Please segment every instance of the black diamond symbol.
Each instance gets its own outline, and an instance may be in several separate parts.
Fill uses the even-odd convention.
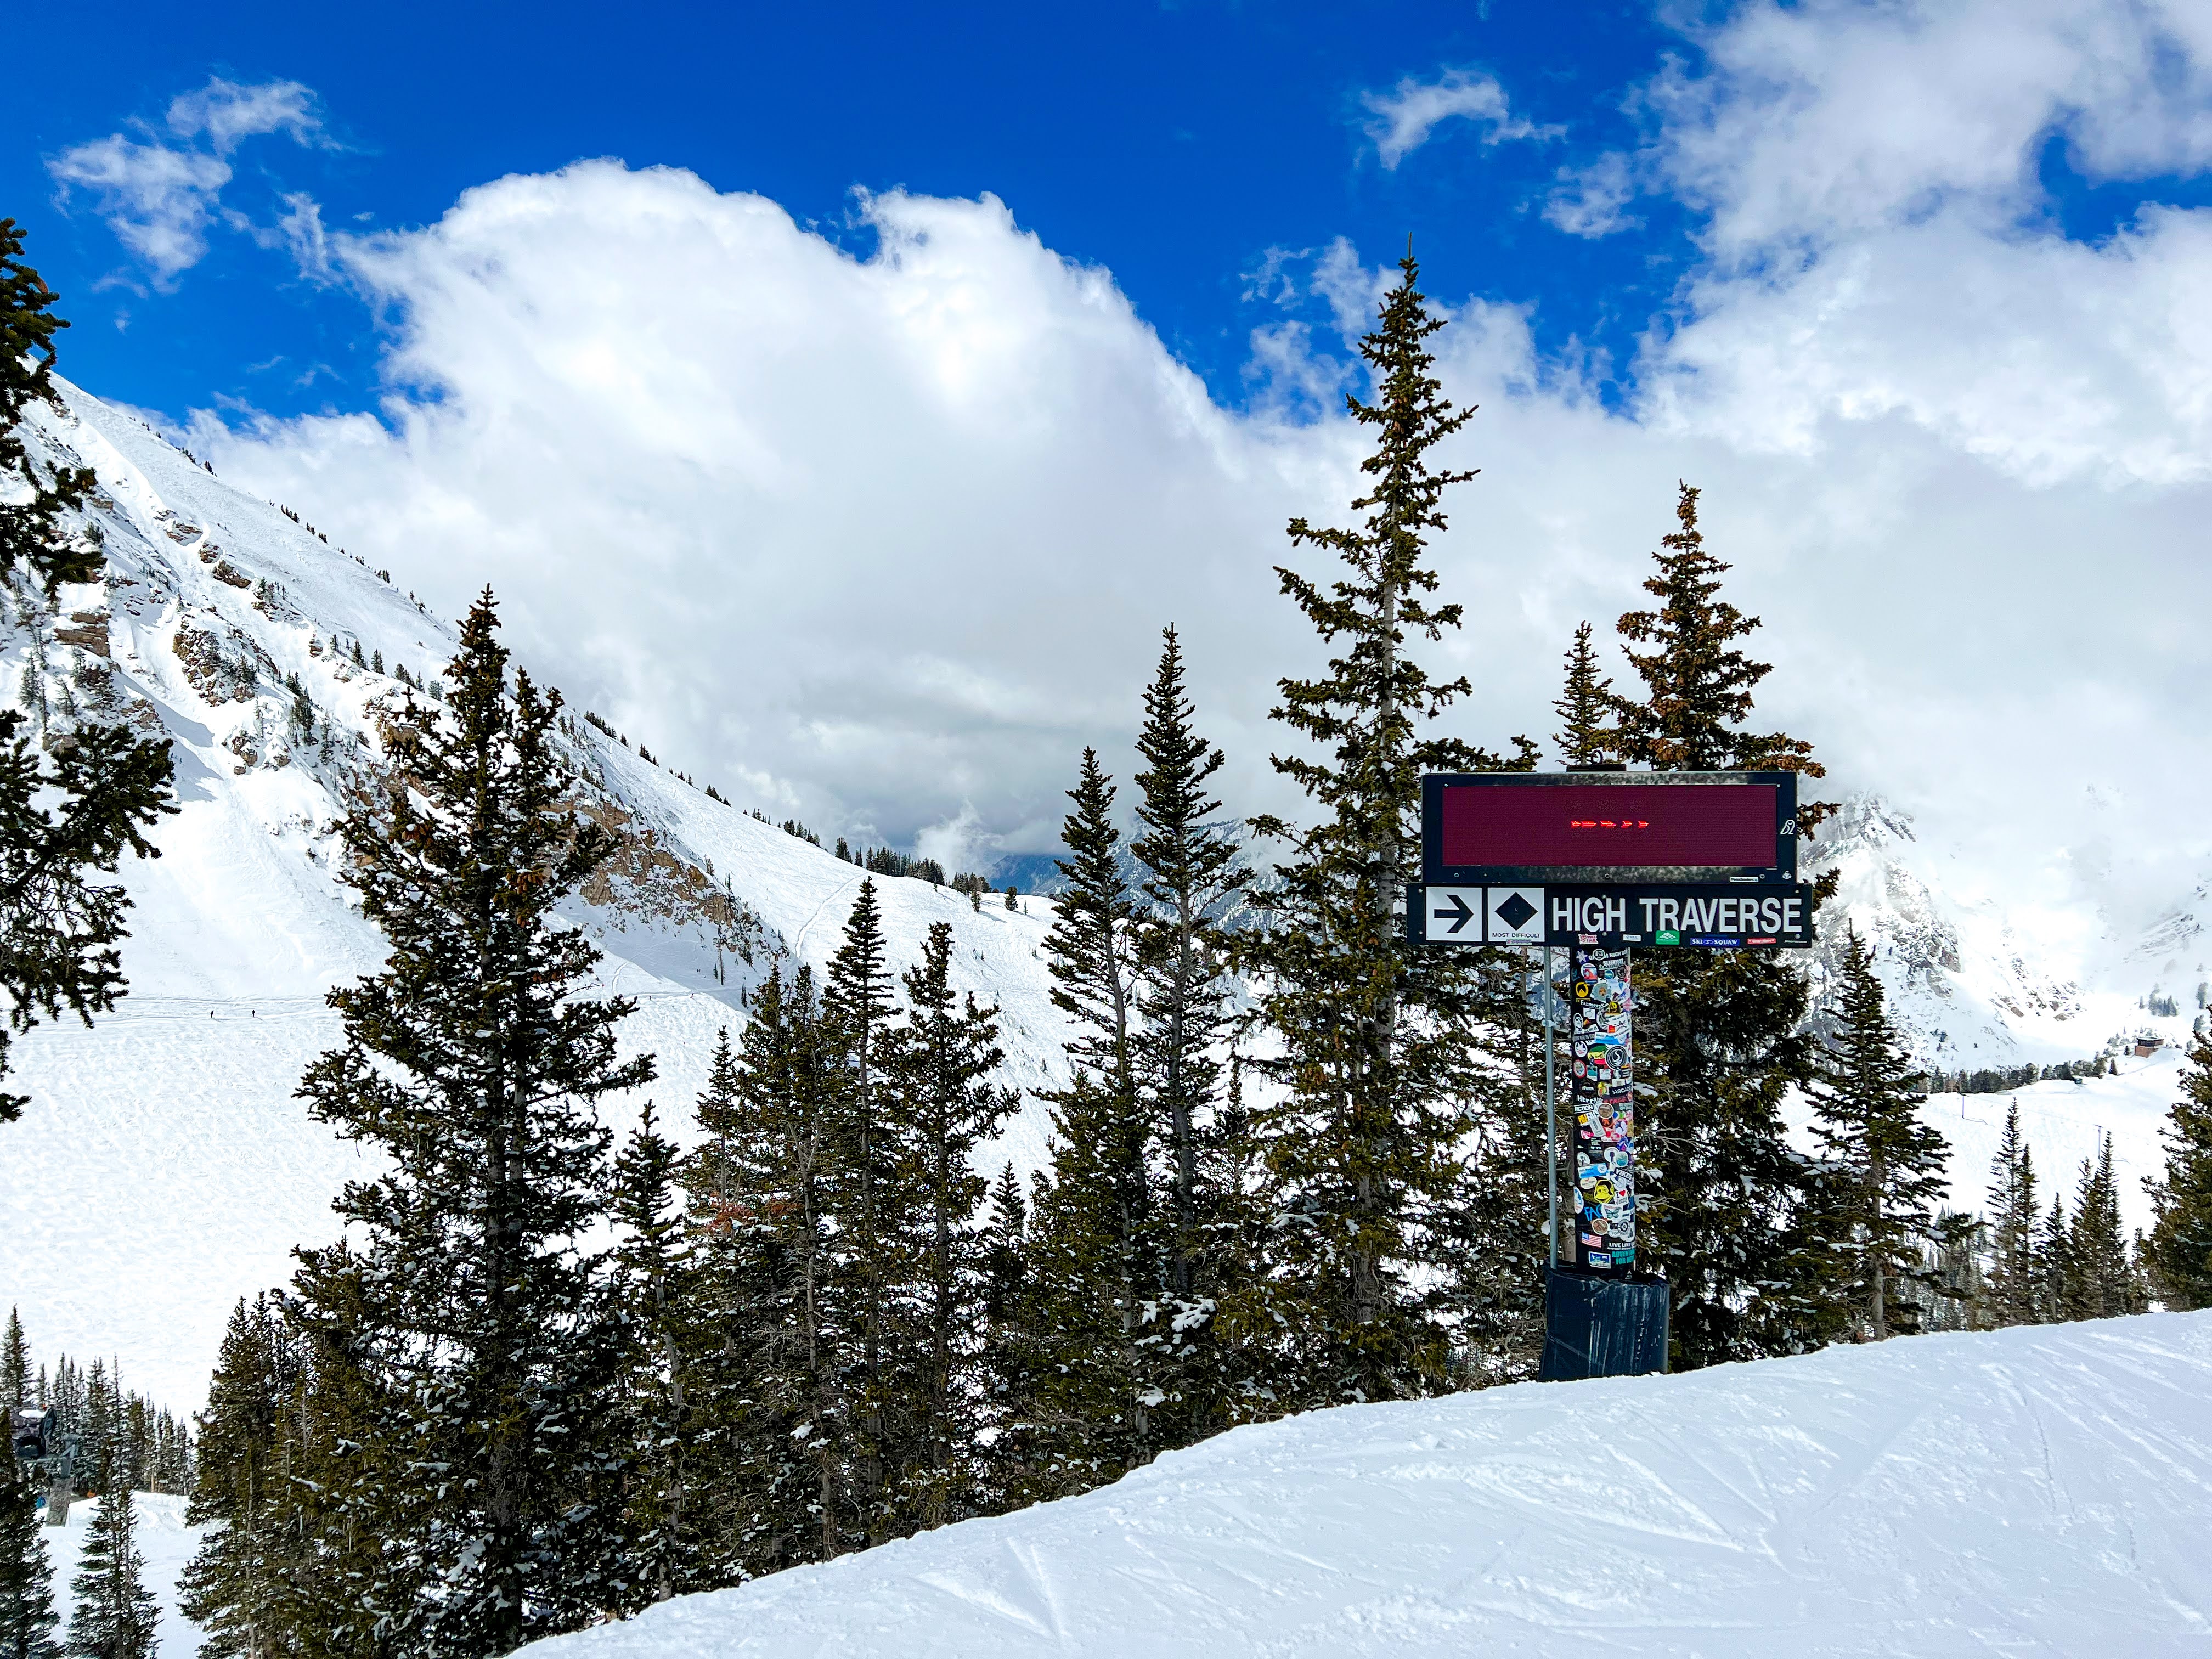
[[[1523,895],[1515,891],[1504,902],[1496,907],[1494,914],[1504,921],[1510,928],[1517,931],[1536,913],[1536,907],[1529,903]]]

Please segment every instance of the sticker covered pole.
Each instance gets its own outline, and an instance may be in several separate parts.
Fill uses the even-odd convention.
[[[1545,1054],[1545,1098],[1547,1135],[1547,1264],[1554,1268],[1558,1266],[1559,1230],[1558,1130],[1555,1099],[1556,1012],[1557,994],[1553,948],[1547,945],[1542,948],[1542,999]]]
[[[1571,951],[1571,985],[1568,1012],[1571,1096],[1575,1121],[1575,1266],[1583,1272],[1626,1278],[1636,1266],[1636,1239],[1632,1026],[1632,997],[1629,952],[1577,946]]]

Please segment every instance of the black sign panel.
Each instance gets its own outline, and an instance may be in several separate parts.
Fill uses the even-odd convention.
[[[1719,882],[1741,878],[1783,882],[1796,878],[1797,847],[1797,777],[1794,772],[1617,772],[1436,775],[1423,780],[1423,880],[1431,885]]]
[[[1414,945],[1545,945],[1631,948],[1810,948],[1814,942],[1812,888],[1799,883],[1629,883],[1410,886],[1407,896],[1407,936]]]

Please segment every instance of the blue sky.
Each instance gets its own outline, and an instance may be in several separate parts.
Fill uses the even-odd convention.
[[[1841,788],[1877,789],[1984,870],[2085,913],[2152,915],[2212,868],[2212,777],[2135,760],[2202,746],[2212,433],[2212,9],[2201,0],[1724,0],[1675,4],[1479,5],[659,9],[491,8],[115,7],[50,12],[51,48],[13,87],[0,194],[75,321],[62,368],[92,392],[158,412],[228,477],[294,506],[450,615],[494,581],[524,654],[586,704],[746,805],[966,865],[1050,846],[1079,748],[1123,753],[1162,623],[1180,626],[1237,811],[1278,805],[1272,687],[1316,652],[1276,591],[1287,517],[1340,518],[1357,484],[1348,345],[1409,233],[1450,326],[1437,347],[1450,395],[1482,406],[1449,459],[1480,468],[1434,552],[1468,626],[1431,649],[1476,685],[1452,729],[1489,747],[1543,731],[1573,625],[1628,610],[1685,478],[1773,661],[1760,716],[1816,743]]]
[[[367,406],[374,392],[379,347],[357,296],[300,281],[287,251],[217,226],[204,258],[162,290],[118,243],[82,187],[58,207],[49,164],[74,146],[141,122],[176,142],[165,118],[173,100],[217,75],[242,86],[292,80],[313,90],[322,129],[311,146],[274,134],[240,142],[222,204],[266,228],[290,191],[311,191],[333,228],[398,228],[437,219],[466,186],[597,155],[690,168],[721,191],[755,191],[864,247],[867,229],[849,225],[854,188],[961,197],[994,191],[1053,249],[1107,267],[1169,346],[1226,400],[1242,398],[1249,330],[1277,309],[1252,292],[1270,259],[1346,238],[1375,258],[1408,234],[1447,290],[1533,306],[1537,337],[1553,350],[1583,341],[1625,362],[1691,256],[1680,211],[1647,202],[1636,234],[1598,240],[1560,233],[1540,216],[1559,167],[1637,137],[1624,102],[1667,52],[1695,58],[1695,46],[1638,4],[1224,4],[1085,9],[1006,5],[665,7],[634,12],[615,28],[605,7],[398,5],[368,15],[298,5],[104,6],[57,13],[58,47],[33,77],[6,159],[5,198],[75,320],[68,372],[109,395],[173,411],[229,397],[276,412]],[[1495,144],[1477,120],[1449,119],[1394,167],[1381,163],[1364,97],[1457,69],[1497,76],[1518,116],[1557,135]]]

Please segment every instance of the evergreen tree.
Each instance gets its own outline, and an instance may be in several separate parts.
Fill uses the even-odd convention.
[[[2146,1182],[2155,1219],[2148,1243],[2148,1258],[2168,1306],[2187,1310],[2212,1306],[2212,1038],[2200,1034],[2193,1042],[2181,1083],[2184,1096],[2172,1105],[2162,1135],[2166,1153],[2163,1176]]]
[[[824,988],[824,1009],[833,1024],[838,1084],[828,1152],[837,1171],[827,1199],[837,1227],[842,1269],[827,1287],[828,1315],[854,1342],[852,1507],[862,1519],[866,1542],[881,1542],[892,1534],[889,1498],[891,1382],[887,1368],[888,1303],[903,1200],[896,1188],[899,1149],[885,1120],[883,1097],[883,1050],[896,1008],[877,890],[872,879],[863,878]]]
[[[1187,693],[1179,639],[1166,629],[1156,676],[1144,695],[1146,718],[1139,739],[1139,833],[1129,848],[1144,874],[1134,933],[1135,1006],[1143,1021],[1133,1050],[1152,1138],[1164,1154],[1166,1234],[1165,1293],[1147,1311],[1144,1340],[1156,1351],[1149,1385],[1164,1395],[1155,1413],[1160,1444],[1184,1445],[1229,1425],[1239,1385],[1231,1347],[1218,1341],[1212,1316],[1223,1300],[1244,1288],[1235,1242],[1247,1231],[1241,1167],[1224,1156],[1219,1097],[1230,1019],[1229,942],[1221,924],[1249,882],[1210,785],[1226,757],[1192,728],[1195,710]]]
[[[40,1534],[37,1481],[10,1458],[0,1469],[0,1659],[56,1659],[61,1650],[52,1634],[59,1622],[52,1604],[51,1566]]]
[[[950,923],[938,922],[928,932],[921,962],[902,974],[905,1018],[889,1032],[884,1057],[886,1115],[901,1152],[899,1182],[912,1206],[902,1235],[890,1321],[904,1360],[897,1383],[903,1407],[891,1431],[899,1439],[893,1500],[902,1530],[934,1527],[978,1510],[975,1461],[985,1243],[973,1225],[988,1186],[972,1170],[972,1153],[1015,1109],[1019,1097],[993,1083],[1004,1059],[997,1042],[997,1008],[955,996],[949,976],[953,939]]]
[[[1148,1164],[1153,1142],[1138,1082],[1133,910],[1112,813],[1115,792],[1092,750],[1085,750],[1061,836],[1071,856],[1057,863],[1066,882],[1046,944],[1054,1004],[1069,1018],[1073,1033],[1065,1046],[1073,1073],[1066,1086],[1044,1093],[1054,1127],[1052,1183],[1036,1195],[1030,1312],[1037,1327],[1036,1395],[1027,1401],[1038,1493],[1055,1496],[1106,1481],[1148,1460],[1153,1450],[1148,1382],[1138,1364],[1139,1334],[1147,1305],[1162,1289],[1168,1247]]]
[[[300,1378],[295,1351],[264,1296],[251,1304],[240,1298],[226,1327],[204,1418],[199,1474],[186,1510],[187,1520],[207,1529],[180,1582],[182,1610],[204,1631],[202,1650],[216,1659],[260,1659],[284,1644],[281,1554],[283,1528],[294,1496],[284,1449],[286,1408]]]
[[[2021,1135],[2017,1100],[2008,1102],[2005,1128],[1992,1164],[1991,1183],[1988,1190],[1990,1255],[1988,1303],[1990,1322],[1998,1328],[2037,1322],[2041,1316],[2036,1235],[2039,1216],[2032,1151]]]
[[[1029,1445],[1029,1499],[1060,1497],[1103,1484],[1149,1461],[1158,1449],[1153,1412],[1164,1401],[1146,1316],[1161,1291],[1164,1241],[1151,1202],[1139,1118],[1109,1084],[1080,1069],[1051,1098],[1053,1177],[1036,1192],[1029,1249],[1030,1290],[1027,1305],[1033,1345],[1032,1385],[1023,1410]]]
[[[1146,720],[1137,746],[1147,767],[1139,774],[1140,834],[1129,849],[1146,873],[1141,889],[1149,908],[1137,927],[1138,1003],[1147,1027],[1139,1050],[1168,1153],[1174,1242],[1169,1261],[1170,1291],[1184,1305],[1212,1289],[1201,1218],[1219,1195],[1202,1190],[1200,1168],[1206,1121],[1215,1108],[1222,1067],[1217,1051],[1227,1028],[1228,984],[1220,918],[1248,884],[1232,839],[1215,821],[1223,806],[1208,788],[1226,757],[1191,728],[1194,710],[1186,693],[1179,641],[1172,628],[1166,629],[1158,672],[1145,695]]]
[[[423,1655],[490,1655],[591,1621],[626,1600],[621,1516],[620,1329],[604,1256],[584,1253],[578,1240],[607,1217],[610,1137],[592,1115],[600,1097],[650,1081],[652,1060],[616,1060],[614,1028],[635,1005],[580,996],[599,955],[580,932],[555,925],[552,910],[609,855],[611,837],[562,808],[569,785],[553,734],[561,702],[516,672],[512,688],[489,591],[463,622],[451,696],[441,708],[408,702],[391,725],[389,792],[360,803],[342,824],[351,884],[392,946],[384,972],[331,994],[347,1040],[308,1068],[299,1091],[317,1118],[382,1150],[386,1173],[348,1185],[338,1202],[349,1241],[302,1255],[296,1295],[309,1323],[349,1327],[374,1459],[356,1464],[374,1514],[361,1518],[382,1550],[378,1578],[354,1598],[355,1617],[374,1617],[382,1640]]]
[[[1036,1485],[1031,1471],[1032,1443],[1029,1419],[1036,1393],[1034,1363],[1036,1325],[1030,1310],[1030,1206],[1010,1161],[993,1187],[983,1237],[983,1352],[979,1370],[982,1425],[978,1502],[987,1512],[1002,1512],[1036,1500]]]
[[[11,1305],[4,1340],[0,1340],[0,1404],[10,1407],[28,1404],[32,1398],[29,1353],[18,1310]]]
[[[131,902],[120,885],[96,879],[115,872],[122,855],[159,856],[143,832],[175,808],[167,739],[136,738],[124,726],[81,721],[48,755],[34,744],[20,710],[0,710],[0,1080],[6,1075],[11,1036],[67,1011],[89,1024],[93,1014],[110,1010],[125,988],[118,951]],[[52,313],[58,297],[21,258],[24,246],[15,221],[0,218],[0,582],[22,569],[51,603],[63,584],[95,580],[103,563],[99,548],[65,529],[97,481],[90,468],[40,472],[17,429],[33,403],[63,407],[52,377],[55,334],[68,325]],[[28,1098],[0,1091],[0,1122],[18,1117]]]
[[[690,1383],[691,1262],[682,1211],[675,1198],[678,1149],[659,1133],[650,1101],[616,1164],[615,1219],[624,1236],[617,1253],[627,1316],[628,1359],[624,1401],[630,1474],[628,1504],[629,1576],[639,1605],[703,1587],[687,1393]]]
[[[1066,883],[1046,941],[1054,1004],[1075,1024],[1077,1035],[1066,1046],[1072,1064],[1098,1077],[1133,1108],[1136,1091],[1132,1036],[1131,896],[1121,864],[1119,832],[1113,822],[1114,786],[1099,765],[1095,750],[1084,750],[1076,787],[1067,793],[1074,809],[1064,818],[1062,837],[1071,856],[1055,863]]]
[[[1592,626],[1587,621],[1578,623],[1565,659],[1564,688],[1561,697],[1552,704],[1562,724],[1553,738],[1562,765],[1569,770],[1613,759],[1619,738],[1611,723],[1615,708],[1611,680],[1601,675],[1596,654],[1591,643]]]
[[[1433,468],[1428,453],[1461,429],[1471,411],[1455,411],[1434,377],[1427,339],[1444,325],[1429,313],[1410,252],[1360,350],[1373,373],[1375,401],[1346,398],[1353,420],[1376,434],[1352,529],[1291,522],[1291,542],[1334,554],[1342,569],[1327,586],[1279,566],[1281,586],[1335,654],[1320,678],[1282,680],[1276,717],[1319,752],[1272,760],[1319,808],[1320,822],[1299,828],[1276,816],[1254,819],[1254,829],[1287,845],[1275,888],[1255,900],[1267,921],[1243,952],[1260,980],[1259,1010],[1276,1042],[1255,1061],[1281,1089],[1259,1121],[1278,1229],[1266,1298],[1233,1310],[1228,1322],[1279,1371],[1284,1407],[1389,1398],[1418,1392],[1443,1377],[1449,1334],[1425,1306],[1421,1279],[1437,1262],[1438,1227],[1462,1200],[1459,1147],[1492,1079],[1478,1030],[1491,962],[1478,953],[1412,949],[1400,915],[1407,881],[1416,869],[1421,775],[1495,768],[1499,761],[1455,740],[1421,736],[1425,725],[1470,689],[1468,681],[1434,682],[1405,647],[1409,634],[1435,640],[1461,623],[1460,606],[1429,603],[1438,578],[1425,560],[1427,538],[1443,529],[1443,492],[1473,474]]]
[[[73,1588],[73,1605],[65,1650],[78,1659],[149,1659],[155,1650],[157,1613],[155,1598],[143,1584],[144,1560],[135,1541],[135,1509],[129,1472],[111,1447],[96,1474],[102,1496],[88,1528]]]
[[[1872,955],[1854,929],[1847,934],[1840,965],[1841,990],[1834,1031],[1819,1060],[1810,1094],[1815,1139],[1832,1162],[1825,1283],[1861,1319],[1865,1334],[1875,1341],[1917,1327],[1920,1297],[1910,1288],[1930,1282],[1923,1255],[1932,1206],[1944,1195],[1948,1145],[1942,1133],[1921,1120],[1918,1079],[1887,1012],[1884,989],[1872,970]]]
[[[81,1487],[89,1495],[102,1495],[106,1489],[101,1485],[119,1464],[112,1455],[120,1440],[113,1389],[104,1362],[95,1357],[85,1376],[83,1401],[78,1421],[81,1446],[77,1462]]]
[[[23,565],[50,597],[61,585],[96,580],[102,563],[99,550],[65,533],[66,515],[80,508],[98,482],[92,468],[58,468],[43,476],[37,471],[18,428],[33,403],[64,407],[52,380],[57,333],[70,325],[52,312],[59,298],[21,258],[25,250],[20,226],[11,219],[0,219],[0,474],[29,497],[0,503],[0,579]]]
[[[1790,1086],[1810,1081],[1813,1055],[1804,1029],[1809,991],[1802,973],[1776,951],[1749,951],[1649,952],[1636,962],[1639,1262],[1669,1280],[1672,1362],[1676,1370],[1800,1348],[1820,1339],[1830,1303],[1814,1274],[1821,1252],[1807,1243],[1809,1172],[1788,1150],[1780,1109]],[[1759,625],[1717,596],[1726,565],[1705,551],[1697,518],[1698,491],[1683,485],[1677,507],[1680,530],[1666,538],[1645,588],[1659,605],[1619,619],[1629,660],[1641,681],[1641,696],[1613,698],[1620,759],[1659,770],[1788,769],[1821,777],[1808,745],[1781,734],[1743,731],[1769,665],[1752,660],[1738,643]],[[1820,808],[1801,804],[1801,833],[1818,822]]]
[[[729,1437],[717,1499],[729,1512],[725,1525],[744,1571],[756,1575],[836,1556],[866,1543],[867,1519],[854,1486],[855,1430],[846,1388],[853,1353],[829,1310],[829,1291],[837,1273],[833,1224],[836,1042],[806,967],[787,981],[779,965],[756,993],[726,1103],[701,1098],[701,1121],[708,1133],[720,1217],[702,1254],[703,1316],[724,1329],[729,1378],[723,1417]]]
[[[2039,1273],[2038,1322],[2057,1322],[2073,1319],[2077,1278],[2073,1261],[2073,1237],[2065,1215],[2063,1195],[2054,1193],[2050,1210],[2040,1224],[2035,1254]]]
[[[2107,1133],[2095,1160],[2084,1159],[2077,1182],[2074,1218],[2069,1232],[2062,1296],[2064,1316],[2069,1319],[2106,1318],[2136,1310],[2136,1294],[2120,1217],[2112,1139]]]

